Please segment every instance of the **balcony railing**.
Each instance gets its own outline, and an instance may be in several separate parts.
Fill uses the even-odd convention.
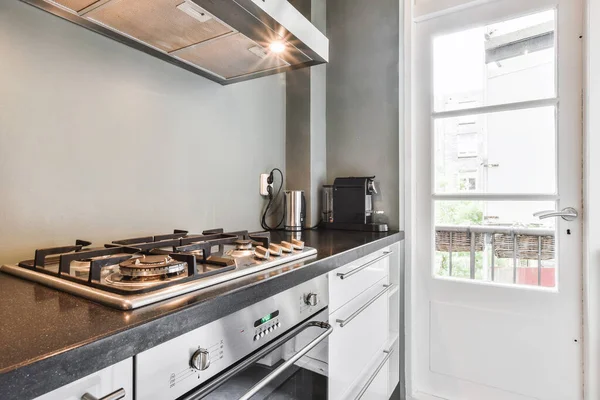
[[[488,254],[487,261],[490,265],[490,280],[495,281],[496,259],[512,259],[513,272],[511,281],[516,284],[519,266],[518,260],[537,260],[537,284],[542,286],[542,261],[555,259],[555,233],[553,229],[535,228],[527,228],[511,226],[489,226],[473,225],[471,226],[436,226],[436,252],[448,252],[448,262],[449,276],[452,276],[453,253],[462,252],[468,252],[470,256],[469,263],[470,279],[475,279],[476,271],[476,253],[480,252]]]

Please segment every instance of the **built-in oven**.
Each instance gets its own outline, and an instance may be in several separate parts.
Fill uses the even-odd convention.
[[[181,400],[282,399],[298,400],[311,399],[318,400],[328,398],[328,338],[334,329],[328,324],[328,289],[326,276],[322,276],[287,290],[141,353],[135,357],[135,399]]]

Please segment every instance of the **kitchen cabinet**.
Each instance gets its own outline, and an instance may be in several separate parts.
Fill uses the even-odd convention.
[[[400,357],[399,350],[401,277],[400,268],[400,244],[394,245],[369,255],[329,273],[330,313],[330,322],[335,328],[329,339],[329,396],[331,400],[360,398],[372,400],[388,400],[399,381],[400,373]]]
[[[133,358],[129,358],[64,386],[36,398],[35,400],[79,400],[83,399],[88,400],[101,399],[110,394],[120,391],[124,391],[123,398],[116,394],[110,399],[113,400],[121,399],[126,400],[133,400]],[[88,397],[82,397],[87,395]]]
[[[329,338],[330,398],[333,400],[346,398],[345,394],[366,374],[365,367],[369,365],[374,355],[380,352],[388,338],[388,320],[387,297],[385,293],[387,282],[387,276],[344,306],[330,315],[330,323],[334,324],[334,331]]]

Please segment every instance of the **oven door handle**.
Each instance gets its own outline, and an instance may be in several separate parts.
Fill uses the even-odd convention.
[[[333,327],[326,322],[308,321],[280,337],[269,344],[263,349],[230,369],[206,385],[180,399],[181,400],[197,400],[202,398],[210,393],[240,372],[259,360],[308,328],[312,327],[316,327],[326,330],[292,357],[277,368],[266,377],[249,390],[241,399],[248,399],[256,393],[295,362],[330,335],[333,331]]]
[[[321,328],[326,330],[308,344],[268,375],[250,389],[247,393],[242,396],[239,400],[248,400],[273,380],[306,354],[330,335],[333,331],[333,327],[326,322],[319,323]]]

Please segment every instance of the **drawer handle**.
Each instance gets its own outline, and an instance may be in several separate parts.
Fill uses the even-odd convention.
[[[365,264],[350,271],[346,273],[337,273],[337,275],[342,280],[347,278],[363,270],[381,260],[388,257],[393,252],[389,251],[385,251],[383,255]]]
[[[81,400],[117,400],[122,399],[124,398],[126,394],[125,390],[122,388],[118,390],[103,397],[99,398],[96,397],[88,393],[85,393],[81,398]]]
[[[342,328],[346,325],[377,300],[391,289],[396,285],[391,284],[389,285],[383,285],[384,289],[376,295],[366,303],[345,319],[336,319],[336,323],[338,323]]]
[[[355,398],[355,400],[360,400],[368,389],[372,382],[374,381],[378,374],[381,370],[390,357],[393,351],[393,347],[388,350],[383,351],[385,355],[384,357],[372,375],[371,375],[366,383],[358,394]]]

